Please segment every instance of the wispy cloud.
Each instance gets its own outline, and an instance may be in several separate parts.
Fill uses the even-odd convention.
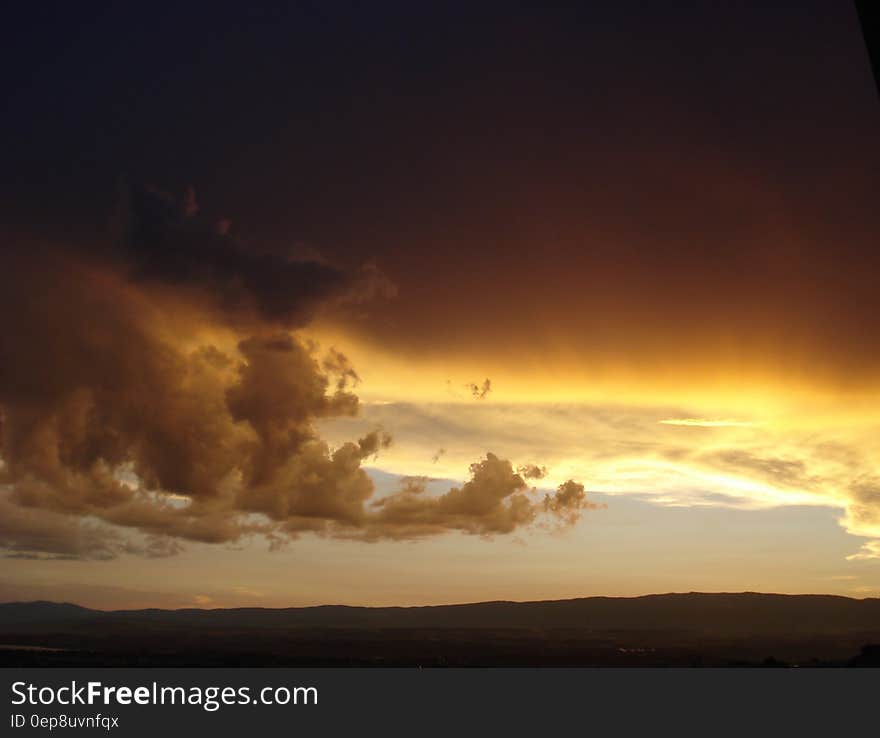
[[[657,421],[661,424],[674,426],[697,427],[713,428],[736,427],[755,427],[755,422],[733,419],[686,418],[673,418]]]

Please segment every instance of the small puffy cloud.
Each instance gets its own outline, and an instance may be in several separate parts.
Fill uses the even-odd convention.
[[[489,452],[484,459],[471,465],[469,480],[459,487],[454,487],[444,494],[434,497],[425,494],[425,481],[410,480],[397,492],[374,503],[375,512],[367,521],[366,536],[372,538],[415,538],[450,530],[455,530],[478,535],[507,534],[534,522],[539,515],[545,512],[574,524],[582,511],[592,506],[587,501],[583,486],[569,480],[551,497],[547,495],[543,502],[532,501],[530,494],[534,491],[508,461]]]
[[[547,476],[548,471],[545,466],[539,466],[535,464],[525,464],[527,465],[522,465],[517,468],[517,472],[525,479],[540,480]]]
[[[488,377],[481,385],[474,383],[469,383],[464,386],[466,387],[474,399],[481,400],[485,399],[491,391],[491,381]]]
[[[572,480],[568,480],[561,484],[553,495],[545,495],[543,502],[543,508],[565,524],[572,525],[578,521],[583,510],[590,509],[596,509],[600,506],[588,501],[585,489],[583,485]]]
[[[332,347],[322,361],[322,368],[327,374],[336,378],[336,389],[339,391],[345,391],[349,386],[355,387],[359,384],[361,380],[348,358],[341,352]]]

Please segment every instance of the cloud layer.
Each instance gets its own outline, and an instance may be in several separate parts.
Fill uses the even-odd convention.
[[[682,407],[664,405],[510,402],[487,403],[421,403],[399,402],[365,403],[360,418],[337,418],[322,425],[322,432],[330,439],[361,432],[372,425],[407,429],[375,465],[386,471],[449,477],[469,460],[469,449],[481,443],[505,459],[541,459],[547,467],[524,463],[515,468],[520,476],[534,484],[566,487],[568,477],[590,479],[591,490],[607,494],[627,495],[662,506],[731,508],[754,511],[797,506],[827,507],[840,511],[840,523],[848,533],[868,539],[880,539],[880,486],[875,464],[880,452],[876,421],[861,408],[834,407],[834,415],[822,415],[822,408],[796,406],[786,411],[756,411],[739,415],[705,415],[691,411],[712,411],[718,408]],[[663,421],[669,418],[725,417],[724,424],[670,424]],[[445,449],[441,456],[429,456],[435,448]],[[868,545],[860,558],[878,550]]]
[[[571,515],[585,507],[581,498],[566,498],[545,509],[528,499],[525,479],[493,454],[472,467],[473,480],[435,500],[409,487],[377,506],[369,505],[375,489],[361,464],[390,446],[391,436],[376,428],[331,447],[314,428],[317,421],[358,414],[357,373],[343,353],[304,342],[295,333],[323,303],[374,297],[382,276],[375,267],[347,270],[314,260],[296,260],[253,251],[201,217],[191,190],[181,202],[159,191],[131,190],[123,211],[121,247],[111,253],[76,254],[59,249],[14,247],[2,279],[0,401],[2,444],[0,545],[17,554],[107,557],[123,552],[162,555],[176,552],[180,539],[220,544],[258,533],[278,544],[303,532],[366,538],[405,538],[452,530],[480,533],[507,533],[534,520],[539,513]]]

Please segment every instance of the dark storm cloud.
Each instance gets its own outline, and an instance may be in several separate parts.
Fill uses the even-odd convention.
[[[182,200],[154,188],[122,186],[119,236],[130,279],[209,293],[222,309],[235,317],[254,312],[261,318],[291,328],[302,327],[318,305],[334,298],[367,299],[382,291],[385,278],[374,264],[366,264],[360,271],[344,270],[317,259],[257,250],[232,236],[222,219],[216,221],[200,215],[193,188],[188,188]],[[393,290],[389,282],[386,291]]]
[[[8,27],[8,106],[1,120],[8,146],[2,199],[8,221],[62,230],[74,223],[91,234],[91,215],[121,160],[168,178],[196,171],[202,188],[238,208],[234,216],[260,229],[267,244],[295,232],[329,245],[334,256],[368,255],[382,263],[400,282],[402,302],[356,328],[385,347],[433,356],[485,352],[500,360],[521,360],[523,340],[537,356],[562,347],[574,367],[616,362],[701,377],[704,364],[732,363],[779,373],[802,370],[814,381],[873,381],[879,365],[867,337],[876,321],[878,110],[855,15],[848,4],[811,0],[794,8],[764,3],[640,3],[636,14],[628,3],[428,3],[316,9],[315,4],[213,8],[209,24],[198,9],[152,10],[133,21],[127,4],[107,8],[91,23],[69,8],[58,28],[48,29],[40,11],[17,7],[31,22]],[[132,267],[145,279],[207,280],[226,301],[299,324],[329,291],[345,290],[346,275],[312,258],[289,263],[275,253],[239,248],[223,212],[209,218],[192,193],[181,203],[142,214],[132,236],[157,228],[166,238],[133,256]],[[174,244],[198,223],[201,245],[182,258]],[[288,281],[313,298],[288,303]],[[57,167],[87,151],[89,166]]]
[[[315,419],[357,413],[357,397],[346,390],[354,372],[338,351],[319,359],[290,334],[274,332],[242,339],[231,356],[211,345],[186,348],[169,330],[171,316],[152,314],[127,282],[48,253],[35,259],[19,255],[15,277],[3,281],[9,309],[2,312],[2,330],[12,359],[0,367],[0,406],[2,410],[2,482],[11,487],[10,501],[24,509],[88,517],[155,535],[208,542],[223,542],[269,529],[269,524],[246,520],[245,512],[260,512],[292,529],[320,525],[323,519],[356,523],[362,501],[372,493],[372,483],[358,465],[390,442],[386,436],[370,435],[331,452],[312,427]],[[76,550],[59,552],[92,554],[91,538],[80,533]],[[121,550],[115,544],[100,554]]]
[[[289,328],[303,323],[319,303],[357,294],[363,270],[351,274],[316,262],[304,263],[250,256],[243,246],[204,229],[192,191],[178,203],[156,193],[145,194],[140,206],[157,210],[140,216],[120,255],[33,247],[26,243],[12,244],[0,282],[0,337],[0,487],[3,491],[0,545],[15,554],[107,558],[123,553],[151,556],[173,555],[184,540],[219,544],[258,534],[276,543],[305,532],[352,537],[409,538],[413,524],[392,505],[378,511],[369,506],[375,487],[361,465],[387,448],[392,438],[379,428],[331,448],[314,427],[318,420],[356,415],[358,374],[342,351],[302,342]],[[523,497],[524,481],[505,463],[491,456],[472,481],[437,501],[432,533],[451,529],[504,533],[532,521],[539,509]],[[217,344],[212,337],[218,329],[225,338]]]

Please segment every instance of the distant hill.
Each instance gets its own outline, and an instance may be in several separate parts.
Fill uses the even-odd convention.
[[[880,631],[880,599],[856,599],[826,595],[790,595],[747,593],[685,593],[652,595],[628,598],[594,597],[566,600],[523,602],[489,602],[454,605],[411,607],[355,607],[331,605],[312,607],[275,609],[264,608],[97,611],[66,603],[40,602],[0,603],[0,629],[6,632],[67,624],[79,626],[137,626],[210,629],[336,629],[572,629],[584,631],[688,632],[715,636],[821,634]]]
[[[100,611],[66,603],[34,602],[0,604],[0,666],[651,666],[868,666],[880,663],[880,633],[880,601],[820,595],[732,594],[687,593],[625,598],[595,597],[559,601],[497,602],[421,607],[367,607],[329,606],[277,609],[262,608]]]
[[[47,601],[34,601],[30,602],[20,602],[0,603],[0,627],[14,624],[31,623],[43,623],[71,621],[93,618],[102,614],[100,612],[69,603],[59,603]]]

